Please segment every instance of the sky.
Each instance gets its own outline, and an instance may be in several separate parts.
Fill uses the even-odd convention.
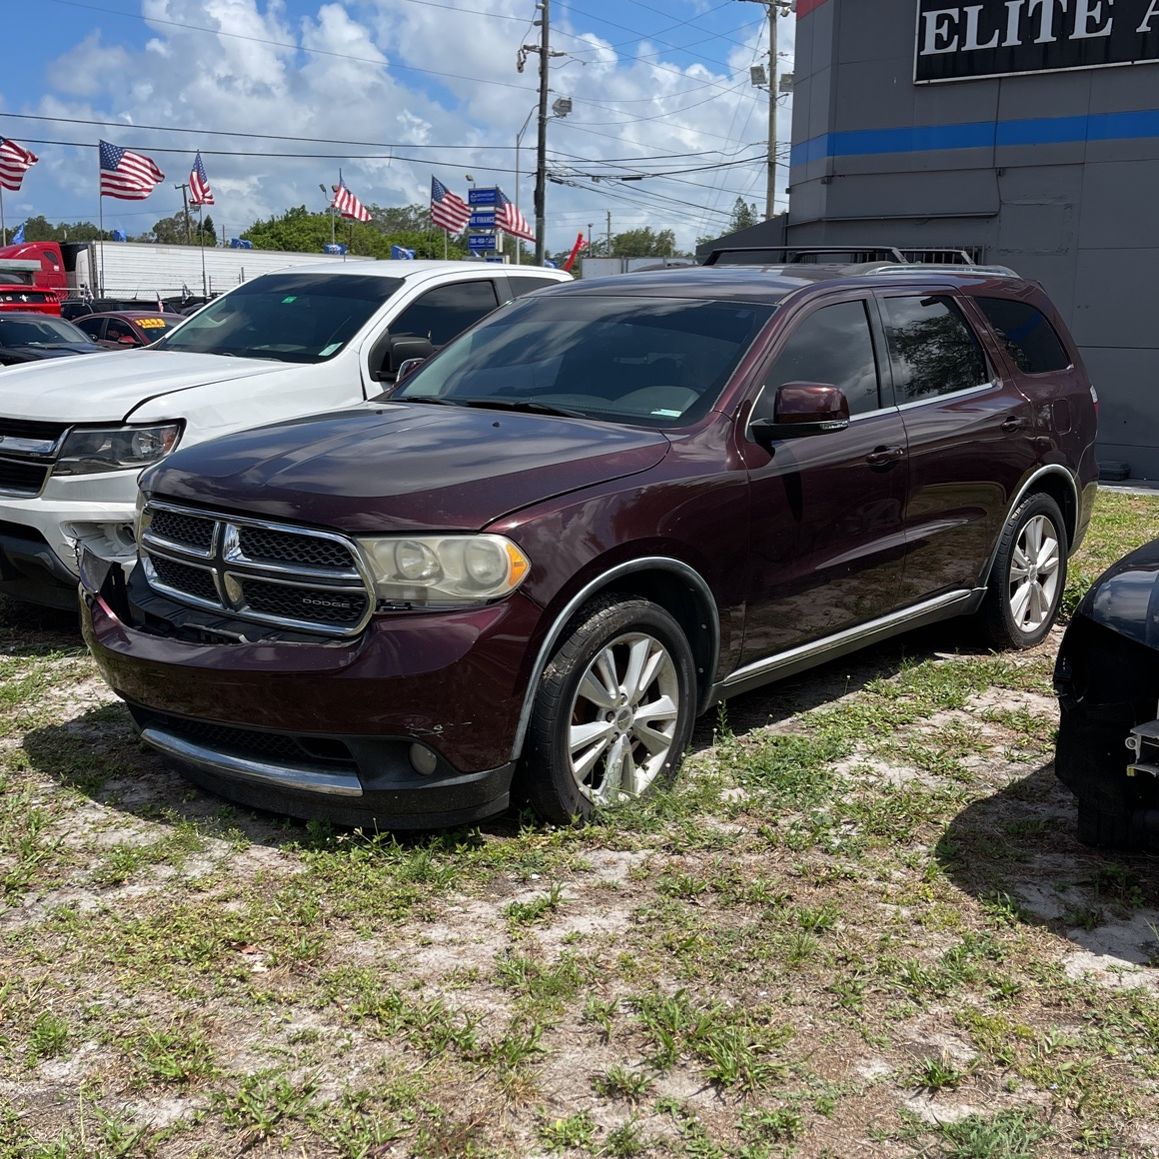
[[[523,72],[516,70],[521,47],[540,43],[534,0],[11,0],[0,0],[7,45],[0,84],[0,132],[40,155],[19,192],[3,193],[6,226],[41,213],[51,221],[98,220],[96,143],[102,138],[154,157],[167,179],[142,203],[104,199],[104,226],[136,234],[179,209],[195,150],[200,149],[217,203],[210,212],[229,235],[296,205],[323,210],[338,174],[362,201],[387,206],[428,202],[432,174],[465,199],[469,185],[500,185],[532,223],[536,133],[539,54],[527,53]],[[644,226],[674,230],[680,249],[725,231],[738,195],[765,210],[768,91],[752,86],[750,66],[769,62],[766,5],[751,0],[548,0],[551,47],[549,101],[570,97],[571,112],[548,121],[547,250],[568,249],[580,233],[617,233]],[[791,110],[786,96],[778,107],[778,209],[784,206]],[[791,72],[794,24],[791,17],[778,20],[779,73]]]

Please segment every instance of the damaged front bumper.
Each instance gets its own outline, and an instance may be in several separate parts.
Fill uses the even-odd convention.
[[[81,561],[82,625],[85,638],[106,680],[126,703],[143,740],[176,763],[191,780],[244,805],[345,824],[391,828],[436,828],[474,821],[507,808],[514,765],[511,753],[523,696],[519,669],[539,610],[522,597],[461,613],[377,616],[358,640],[247,638],[244,632],[213,634],[202,627],[182,638],[161,620],[143,615],[134,591],[145,582],[139,575],[127,583],[121,567],[84,552]]]

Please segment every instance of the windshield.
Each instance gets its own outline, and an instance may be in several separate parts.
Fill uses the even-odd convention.
[[[734,368],[775,309],[774,305],[625,296],[549,295],[506,307],[450,345],[393,393],[391,399],[519,409],[553,410],[592,418],[662,427],[690,421],[709,411]]]
[[[153,345],[151,349],[216,354],[301,363],[319,363],[337,355],[402,284],[402,279],[363,275],[286,273],[263,275],[212,302]]]
[[[90,343],[90,338],[70,323],[50,318],[32,319],[13,319],[0,316],[0,344],[7,347],[18,346],[39,346],[66,343]]]

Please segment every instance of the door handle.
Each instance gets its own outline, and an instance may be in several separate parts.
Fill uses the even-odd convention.
[[[1002,422],[1001,427],[1002,431],[1006,433],[1010,433],[1021,429],[1027,425],[1024,419],[1014,416],[1009,416]]]
[[[866,463],[872,468],[883,468],[893,466],[905,457],[906,452],[904,446],[879,446],[866,456]]]

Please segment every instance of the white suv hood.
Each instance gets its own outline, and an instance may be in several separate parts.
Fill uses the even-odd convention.
[[[300,364],[217,355],[142,349],[71,357],[34,365],[7,368],[0,372],[0,417],[63,422],[119,422],[149,399],[201,386],[302,369]]]

